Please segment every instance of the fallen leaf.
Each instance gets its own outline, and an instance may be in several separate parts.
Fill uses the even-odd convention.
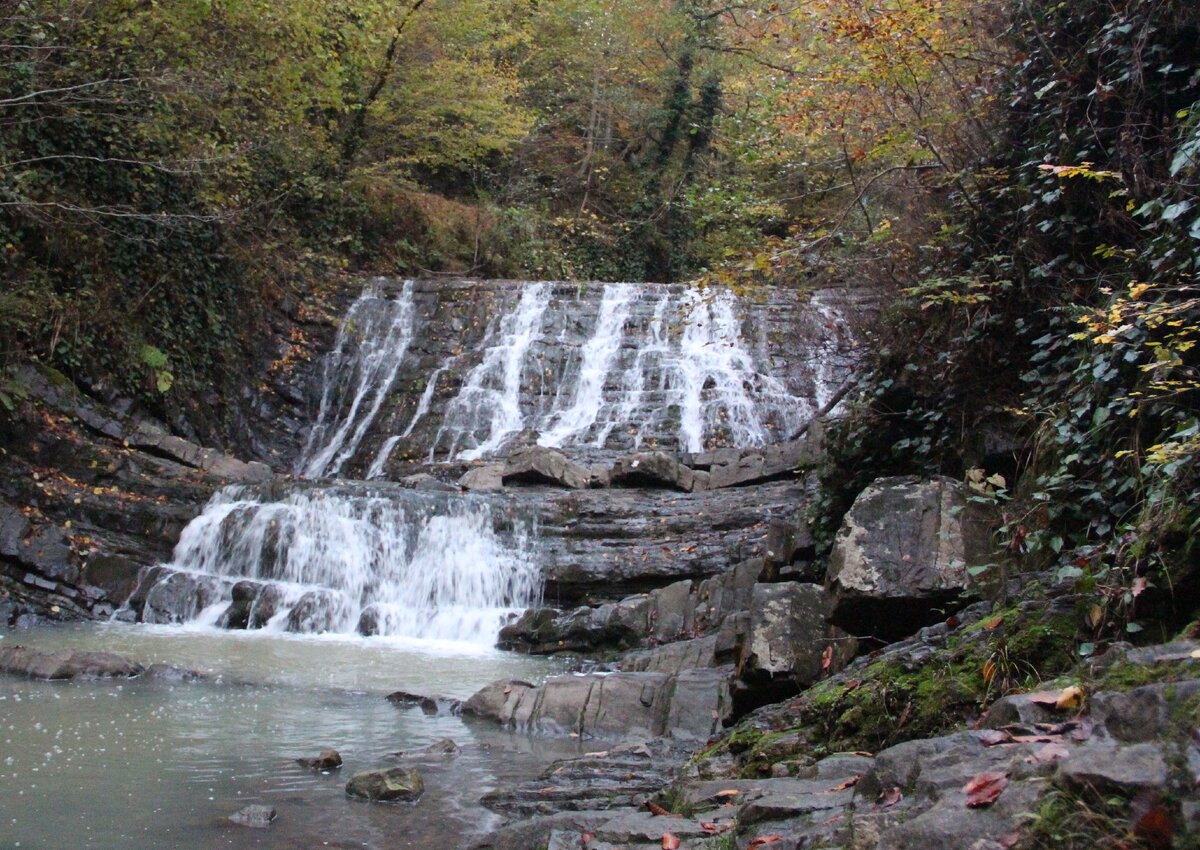
[[[718,791],[712,796],[719,798],[732,797],[740,794],[742,792],[738,789],[727,789]]]
[[[1063,690],[1055,704],[1055,708],[1062,710],[1075,710],[1082,706],[1085,695],[1084,691],[1079,686],[1071,686]]]
[[[1061,694],[1059,691],[1039,691],[1037,692],[1031,692],[1024,695],[1029,701],[1039,705],[1052,706],[1056,705]]]
[[[512,690],[512,685],[508,685],[504,687],[503,693],[506,695],[510,694]]]
[[[645,805],[648,810],[655,816],[672,817],[676,816],[664,808],[656,804],[651,801],[647,801]]]
[[[862,774],[856,774],[842,783],[829,789],[830,792],[837,792],[849,789],[858,784],[862,777]]]
[[[828,671],[832,663],[833,657],[833,646],[828,644],[822,653],[822,660],[821,667],[822,671]]]
[[[1003,744],[1010,743],[1014,740],[1012,734],[1002,730],[988,729],[984,729],[972,733],[984,746],[988,747]]]
[[[1138,597],[1142,593],[1148,588],[1148,580],[1144,577],[1139,577],[1134,579],[1131,586],[1131,593],[1134,598]]]
[[[997,840],[999,844],[1006,850],[1009,850],[1019,844],[1023,836],[1020,830],[1015,829],[1001,835]]]
[[[662,836],[661,846],[663,850],[676,850],[680,847],[681,841],[678,837],[668,832],[664,832]]]
[[[975,776],[963,787],[963,791],[967,796],[966,805],[971,808],[984,807],[988,806],[995,802],[1007,786],[1009,780],[1006,773],[994,771],[986,771]]]
[[[1134,821],[1133,833],[1135,837],[1139,838],[1149,850],[1173,850],[1174,825],[1169,811],[1163,803],[1161,797],[1154,791],[1146,790],[1138,794],[1131,803],[1131,811]]]
[[[719,834],[729,830],[732,826],[732,824],[718,824],[710,822],[701,822],[700,827],[705,833],[712,834]]]
[[[1003,615],[997,615],[981,623],[981,628],[987,630],[994,630],[1003,624],[1004,620]]]
[[[774,843],[780,841],[783,837],[779,834],[769,834],[754,838],[747,846],[748,850],[765,845]]]
[[[1051,762],[1069,756],[1070,752],[1068,748],[1064,745],[1059,743],[1048,743],[1033,754],[1031,758],[1034,763],[1042,763]]]
[[[877,800],[876,804],[878,808],[889,808],[899,803],[903,797],[900,787],[896,786],[892,786],[891,788],[882,792]]]
[[[595,836],[593,833],[587,832],[583,832],[581,835],[581,845],[586,847],[590,843],[594,840]]]

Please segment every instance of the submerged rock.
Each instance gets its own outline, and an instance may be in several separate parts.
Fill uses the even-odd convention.
[[[263,805],[250,805],[229,816],[229,820],[237,824],[253,828],[268,828],[278,815],[274,807]]]
[[[347,795],[363,798],[372,801],[410,801],[418,799],[424,791],[424,784],[420,772],[414,767],[394,767],[363,772],[353,775],[347,783],[346,790]]]
[[[144,669],[140,664],[113,653],[65,650],[49,653],[17,645],[0,649],[0,672],[37,679],[56,680],[80,678],[132,678],[141,674]]]
[[[302,766],[316,771],[331,771],[339,769],[343,763],[342,758],[337,750],[332,748],[323,750],[315,757],[305,757],[297,758],[296,762]]]

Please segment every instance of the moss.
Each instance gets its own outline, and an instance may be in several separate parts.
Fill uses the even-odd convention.
[[[1180,681],[1197,677],[1200,672],[1196,664],[1182,660],[1152,664],[1137,664],[1124,661],[1120,661],[1106,667],[1090,687],[1095,691],[1126,691],[1151,684]]]

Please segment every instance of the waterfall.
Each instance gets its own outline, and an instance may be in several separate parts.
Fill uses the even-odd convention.
[[[528,431],[541,446],[635,449],[647,442],[697,453],[714,445],[761,446],[795,430],[815,409],[812,398],[795,392],[754,354],[741,335],[745,312],[732,292],[650,284],[607,283],[598,301],[583,296],[551,302],[547,284],[525,284],[516,305],[491,323],[482,343],[483,355],[448,406],[429,456],[432,461],[445,439],[450,459],[473,460],[501,450],[514,435]],[[581,321],[594,315],[587,339],[572,345],[568,328],[536,347],[539,328],[553,319]],[[557,349],[561,363],[551,372],[545,361],[549,349]],[[534,392],[535,376],[543,389],[552,380],[549,401]],[[419,416],[427,411],[429,398],[423,398]]]
[[[414,326],[413,281],[408,280],[395,300],[384,299],[376,286],[368,287],[350,309],[339,330],[333,352],[326,358],[323,375],[323,388],[317,420],[310,433],[297,468],[298,473],[309,478],[336,475],[347,461],[353,458],[391,388],[413,338]]]
[[[594,332],[582,349],[578,377],[574,386],[573,398],[569,406],[551,411],[542,424],[538,440],[539,445],[559,447],[586,433],[596,422],[605,402],[604,389],[624,338],[624,329],[636,291],[633,284],[606,284],[604,291]]]
[[[507,438],[525,427],[525,417],[521,409],[522,376],[536,365],[526,363],[526,357],[536,338],[549,302],[549,283],[532,283],[523,288],[515,309],[495,320],[483,339],[484,357],[469,374],[461,390],[448,406],[443,421],[431,451],[436,449],[444,432],[451,434],[450,456],[468,460],[475,459],[501,447]],[[472,443],[466,449],[457,450],[462,441]]]
[[[489,503],[475,498],[405,491],[356,493],[321,489],[295,490],[274,501],[239,485],[220,490],[183,532],[170,564],[158,568],[145,592],[143,620],[182,621],[278,631],[373,634],[491,644],[506,615],[538,603],[542,576],[531,551],[532,526],[518,523],[503,530]]]

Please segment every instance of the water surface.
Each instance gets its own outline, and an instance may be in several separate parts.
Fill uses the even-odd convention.
[[[465,846],[468,837],[500,823],[477,803],[484,792],[533,775],[552,759],[577,752],[577,744],[510,735],[485,724],[394,707],[381,696],[396,689],[463,698],[493,679],[511,676],[537,680],[562,668],[553,662],[452,644],[390,640],[249,635],[206,629],[96,624],[6,632],[0,644],[20,643],[44,649],[71,647],[117,651],[143,663],[163,661],[215,675],[216,681],[191,683],[139,680],[112,682],[39,682],[0,676],[0,848],[288,848],[327,847],[388,848]],[[416,758],[428,790],[417,804],[370,804],[345,797],[344,783],[353,771],[404,763]],[[280,815],[270,829],[258,831],[229,823],[226,817],[251,802],[273,805]],[[346,763],[340,772],[328,775],[306,771],[293,759],[337,747]],[[414,757],[430,743],[449,736],[463,749],[454,759]]]

